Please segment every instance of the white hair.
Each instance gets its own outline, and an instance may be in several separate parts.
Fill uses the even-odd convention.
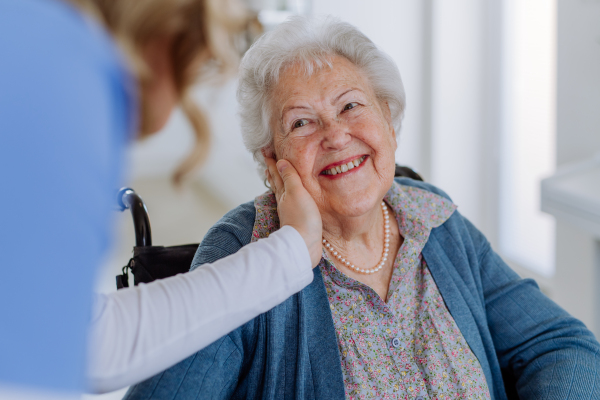
[[[273,146],[273,133],[269,126],[271,89],[277,84],[280,73],[289,65],[300,63],[308,77],[323,66],[332,67],[331,56],[342,56],[358,67],[366,76],[379,100],[387,103],[390,109],[392,125],[398,137],[405,108],[405,94],[399,71],[394,61],[354,26],[332,17],[307,17],[297,16],[289,19],[261,37],[253,44],[242,59],[240,67],[240,79],[237,95],[240,108],[243,142],[259,165],[259,173],[263,176],[266,165],[261,150]]]

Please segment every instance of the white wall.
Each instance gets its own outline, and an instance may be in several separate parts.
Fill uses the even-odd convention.
[[[555,223],[553,217],[540,211],[540,181],[555,172],[556,128],[556,0],[503,0],[503,27],[502,125],[500,167],[499,248],[504,255],[520,265],[546,277],[552,277],[555,267]]]
[[[456,0],[451,2],[440,0],[433,2],[432,61],[432,90],[431,94],[432,120],[431,153],[431,182],[445,190],[459,207],[460,212],[466,215],[477,227],[483,224],[482,198],[482,161],[484,117],[482,112],[484,103],[483,79],[484,75],[484,28],[482,20],[484,13],[484,3],[479,0]]]
[[[558,166],[587,159],[600,152],[600,0],[558,0],[558,50],[557,99],[557,160]],[[556,240],[556,267],[554,299],[568,311],[585,322],[590,327],[596,327],[596,334],[600,334],[600,319],[593,315],[592,303],[598,301],[599,266],[594,264],[593,254],[598,245],[589,235],[578,229],[562,222],[558,222]]]
[[[557,100],[557,161],[558,165],[590,158],[600,150],[600,0],[558,0],[558,59]]]

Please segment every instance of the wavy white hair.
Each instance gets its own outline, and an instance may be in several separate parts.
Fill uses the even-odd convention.
[[[289,65],[300,63],[309,77],[315,70],[328,66],[332,68],[331,57],[335,55],[344,57],[358,67],[366,76],[379,100],[387,102],[390,108],[392,124],[398,137],[405,108],[405,94],[399,71],[394,61],[354,26],[332,17],[305,17],[297,16],[289,19],[258,39],[243,57],[240,67],[240,80],[237,94],[242,124],[242,134],[245,145],[259,165],[259,173],[263,177],[266,166],[261,150],[273,146],[273,133],[269,126],[271,114],[270,105],[271,89],[277,84],[280,73]]]

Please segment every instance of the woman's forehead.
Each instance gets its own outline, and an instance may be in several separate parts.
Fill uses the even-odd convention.
[[[334,100],[344,93],[353,90],[369,94],[371,89],[366,78],[361,70],[345,58],[340,56],[332,56],[331,65],[323,65],[309,73],[303,63],[294,63],[283,70],[273,91],[273,96],[277,103],[283,107],[283,103],[295,100],[307,100],[319,98],[326,100]]]

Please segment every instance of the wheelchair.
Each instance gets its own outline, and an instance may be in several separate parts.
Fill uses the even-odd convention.
[[[133,250],[133,256],[122,269],[122,273],[116,277],[117,289],[129,287],[129,271],[133,276],[135,285],[146,283],[178,274],[188,272],[199,243],[171,246],[152,246],[152,239],[150,222],[146,206],[141,197],[132,188],[121,188],[117,195],[117,206],[119,211],[130,210],[133,220],[135,236],[135,246]],[[396,165],[395,172],[395,177],[406,177],[416,180],[423,181],[422,177],[409,167]]]

